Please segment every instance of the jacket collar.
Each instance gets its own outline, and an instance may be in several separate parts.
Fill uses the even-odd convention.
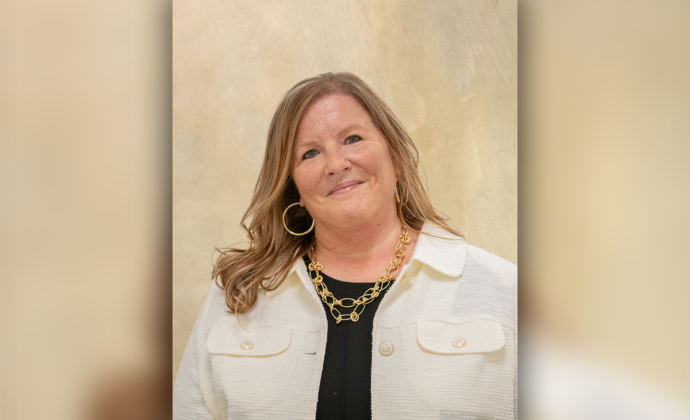
[[[423,226],[412,256],[410,260],[410,266],[413,261],[417,261],[427,266],[444,275],[451,277],[459,277],[462,273],[464,269],[466,257],[466,244],[464,239],[453,234],[436,225],[426,221]],[[290,273],[297,271],[300,276],[308,276],[304,262],[300,256],[291,270]]]
[[[464,269],[466,257],[466,244],[463,238],[457,236],[430,222],[426,222],[423,226],[410,261],[418,261],[440,273],[452,277],[459,277],[462,273]]]

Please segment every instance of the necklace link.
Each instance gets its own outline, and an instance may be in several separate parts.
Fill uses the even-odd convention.
[[[349,298],[336,299],[326,286],[320,273],[324,267],[317,261],[316,250],[316,241],[313,242],[311,248],[312,260],[308,267],[310,276],[317,292],[323,301],[329,308],[330,313],[336,320],[336,325],[343,321],[358,322],[360,314],[364,311],[365,307],[379,296],[381,292],[387,289],[391,281],[397,276],[400,269],[400,265],[404,258],[407,245],[412,241],[407,232],[406,227],[403,222],[399,241],[396,245],[394,258],[386,267],[386,271],[378,277],[376,284],[357,299]],[[352,312],[344,315],[335,307],[336,305],[344,309],[353,308]],[[311,272],[315,272],[316,276],[312,277]],[[344,305],[343,301],[352,302]]]

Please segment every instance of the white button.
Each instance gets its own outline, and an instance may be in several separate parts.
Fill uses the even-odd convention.
[[[453,346],[457,347],[459,348],[464,346],[465,344],[465,340],[461,337],[459,337],[453,340]]]
[[[248,341],[245,341],[241,343],[241,347],[246,350],[248,350],[252,348],[254,344]]]
[[[388,356],[392,354],[394,350],[392,344],[388,342],[382,342],[379,348],[380,353],[384,356]]]

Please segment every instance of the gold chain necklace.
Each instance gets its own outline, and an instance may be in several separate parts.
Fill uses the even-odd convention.
[[[313,243],[311,247],[312,260],[308,267],[309,271],[309,275],[315,287],[323,302],[329,307],[331,315],[335,318],[337,324],[344,320],[358,321],[360,315],[368,304],[377,298],[381,292],[385,290],[389,285],[391,280],[398,274],[400,263],[402,262],[407,246],[411,241],[404,224],[402,224],[401,234],[396,247],[394,259],[387,265],[386,270],[378,279],[374,287],[368,289],[363,295],[356,299],[350,298],[345,298],[338,300],[334,296],[327,288],[320,273],[323,267],[316,259],[316,242]],[[342,308],[353,308],[351,313],[343,315],[335,306],[339,306]],[[315,278],[310,275],[312,271],[316,273]]]

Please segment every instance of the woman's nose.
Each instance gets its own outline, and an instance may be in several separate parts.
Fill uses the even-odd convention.
[[[327,154],[327,171],[329,175],[337,174],[344,171],[350,169],[351,165],[345,153],[338,150],[334,150]]]

